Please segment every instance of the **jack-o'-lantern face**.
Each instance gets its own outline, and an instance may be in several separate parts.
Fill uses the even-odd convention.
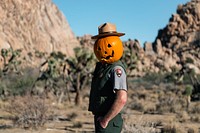
[[[118,36],[108,36],[106,37],[100,38],[97,40],[96,41],[94,45],[94,52],[98,60],[103,63],[112,63],[117,61],[122,57],[123,51],[123,46],[122,42]]]

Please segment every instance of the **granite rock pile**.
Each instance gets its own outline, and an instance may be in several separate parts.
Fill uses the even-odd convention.
[[[145,48],[141,48],[141,45],[137,43],[139,42],[134,40],[130,40],[125,43],[128,45],[135,45],[140,51],[138,52],[139,60],[137,61],[137,65],[136,69],[132,72],[132,75],[141,76],[148,72],[160,72],[158,71],[167,72],[171,72],[175,69],[181,70],[183,67],[194,70],[196,73],[200,74],[200,0],[193,0],[183,5],[178,5],[176,13],[172,15],[170,19],[168,24],[164,28],[159,30],[156,38],[153,43],[145,42],[144,47]]]

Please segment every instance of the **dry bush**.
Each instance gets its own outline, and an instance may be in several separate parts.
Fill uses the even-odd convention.
[[[186,103],[185,99],[179,96],[178,98],[175,94],[174,95],[171,91],[170,93],[167,94],[167,93],[164,95],[159,95],[158,99],[158,103],[156,105],[156,109],[159,113],[163,114],[161,113],[175,113],[179,112],[185,108],[186,104]]]
[[[185,111],[180,111],[179,114],[178,112],[176,116],[180,123],[181,122],[187,122],[190,118],[189,114]]]
[[[161,129],[161,132],[164,133],[177,133],[178,131],[177,132],[177,127],[174,125],[167,125],[165,126]]]
[[[188,131],[188,133],[194,133],[198,131],[193,130],[195,129],[189,128]]]
[[[169,123],[165,125],[161,128],[161,133],[198,133],[198,131],[193,127],[185,127],[187,128],[183,127],[185,128],[181,127],[178,123]]]
[[[70,114],[69,113],[68,117],[70,120],[75,119],[78,115],[78,114],[74,112]]]
[[[196,103],[190,108],[189,112],[193,114],[200,114],[200,103]]]
[[[192,122],[200,123],[200,118],[199,114],[196,114],[192,115],[190,119],[191,119]]]
[[[157,121],[159,122],[151,122],[141,121],[136,124],[131,124],[127,125],[129,124],[124,124],[124,126],[122,132],[123,133],[156,133],[160,132],[160,129],[157,128],[157,126],[161,125],[161,122]]]
[[[136,101],[129,104],[131,105],[127,106],[133,110],[136,110],[142,112],[144,111],[144,107],[142,103],[138,101]]]
[[[74,122],[73,125],[74,128],[82,128],[83,126],[84,125],[80,122]]]
[[[14,125],[19,127],[26,128],[37,128],[41,127],[46,123],[48,118],[47,115],[48,107],[45,103],[44,99],[39,98],[41,97],[36,97],[28,96],[29,95],[22,97],[16,97],[9,101],[9,103],[5,108],[6,111],[12,115]]]

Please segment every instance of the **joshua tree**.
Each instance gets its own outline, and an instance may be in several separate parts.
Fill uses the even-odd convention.
[[[71,58],[69,58],[66,60],[69,66],[68,72],[69,76],[69,78],[76,94],[75,100],[75,104],[77,105],[81,104],[82,100],[81,92],[86,86],[89,82],[91,78],[90,78],[94,68],[95,58],[93,53],[87,50],[89,49],[83,47],[79,47],[74,49],[75,53],[75,57]]]
[[[191,98],[192,101],[199,100],[200,100],[200,82],[197,75],[192,75],[194,76],[190,75],[190,79],[193,87]]]
[[[189,47],[182,47],[176,51],[177,55],[179,56],[180,60],[179,64],[183,67],[182,68],[177,74],[177,79],[183,79],[184,76],[188,76],[190,80],[193,87],[192,93],[191,96],[191,100],[200,100],[200,82],[198,76],[195,72],[194,69],[189,68],[186,64],[194,64],[194,59],[199,60],[200,60],[200,55],[199,57],[200,49],[200,32],[197,32],[196,37],[193,42],[191,42]],[[184,61],[182,58],[185,52],[186,53],[192,55],[192,58],[187,57]]]
[[[32,91],[31,93],[35,93],[35,90],[33,90],[34,89],[37,82],[40,81],[45,81],[44,90],[46,96],[49,92],[55,94],[58,98],[58,102],[60,103],[64,94],[65,89],[62,89],[62,85],[65,84],[64,73],[63,71],[66,63],[65,62],[65,55],[60,52],[55,53],[54,51],[53,53],[51,53],[47,60],[41,65],[41,68],[43,68],[40,75],[39,76],[36,80],[34,84],[33,84]]]
[[[10,48],[8,49],[1,49],[1,55],[3,58],[3,62],[4,62],[2,71],[5,76],[8,72],[16,72],[18,74],[20,73],[18,69],[18,68],[21,63],[21,61],[19,59],[21,55],[21,50],[17,49],[19,50],[14,50]]]
[[[187,108],[188,110],[190,105],[192,92],[193,91],[193,87],[191,85],[187,85],[185,88],[184,95],[186,96]]]
[[[124,63],[127,68],[127,74],[128,74],[132,73],[130,72],[136,68],[136,63],[138,59],[137,55],[136,48],[135,48],[133,43],[129,43],[131,44],[127,44],[125,47],[124,53],[122,58],[122,62]],[[129,76],[131,75],[127,75]]]

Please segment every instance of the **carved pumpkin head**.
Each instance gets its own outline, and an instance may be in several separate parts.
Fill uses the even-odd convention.
[[[94,48],[94,52],[99,61],[103,63],[112,63],[117,61],[122,57],[123,51],[123,46],[122,42],[119,37],[124,35],[126,34],[117,32],[115,24],[109,23],[104,23],[98,27],[98,35],[92,36],[92,39],[98,39],[95,41]]]
[[[122,57],[123,51],[123,46],[122,42],[118,36],[108,36],[101,38],[97,39],[94,45],[94,52],[98,60],[103,63],[112,63],[117,61]]]

